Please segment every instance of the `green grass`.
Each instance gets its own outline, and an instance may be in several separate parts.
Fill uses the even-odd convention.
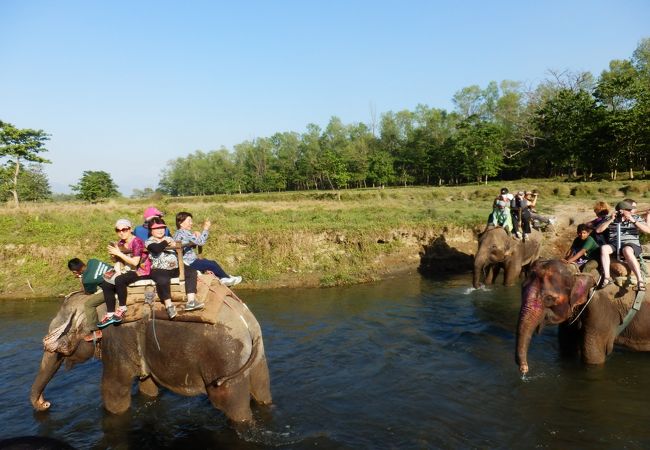
[[[116,219],[124,217],[139,225],[143,209],[152,204],[167,213],[167,222],[173,226],[175,213],[184,210],[192,212],[198,226],[206,217],[212,220],[211,237],[204,249],[204,256],[219,261],[228,272],[244,276],[248,287],[305,284],[327,286],[365,281],[380,278],[382,258],[399,258],[415,251],[400,236],[439,235],[446,230],[479,228],[484,224],[494,198],[502,186],[508,186],[512,192],[522,189],[537,189],[540,194],[538,209],[548,214],[560,203],[582,201],[588,210],[595,200],[603,199],[613,204],[626,196],[642,200],[648,197],[649,181],[598,182],[576,182],[520,180],[457,187],[421,187],[290,192],[177,198],[159,198],[155,201],[121,199],[93,205],[79,202],[54,202],[22,205],[18,210],[9,204],[0,207],[0,257],[4,258],[0,271],[0,295],[7,296],[64,294],[78,287],[77,282],[67,271],[66,261],[73,257],[107,259],[106,244],[116,238],[113,228]],[[28,279],[35,293],[28,288]]]

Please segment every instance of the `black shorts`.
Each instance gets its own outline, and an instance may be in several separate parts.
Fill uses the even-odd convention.
[[[626,243],[621,245],[621,252],[624,247],[631,247],[636,258],[639,258],[641,251],[642,250],[640,245],[630,243]],[[616,249],[613,245],[609,244],[608,244],[612,249],[612,253],[616,253]]]

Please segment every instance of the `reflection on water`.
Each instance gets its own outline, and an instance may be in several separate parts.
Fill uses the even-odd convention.
[[[650,444],[646,429],[649,418],[646,393],[650,387],[650,361],[647,354],[617,351],[604,367],[590,368],[558,357],[555,329],[549,328],[531,342],[529,378],[522,380],[514,363],[514,334],[519,308],[519,289],[498,287],[469,291],[470,278],[460,277],[439,281],[414,276],[372,284],[341,288],[240,292],[262,324],[271,375],[275,406],[254,410],[260,426],[240,436],[228,426],[222,414],[211,407],[206,397],[184,398],[165,391],[156,400],[135,394],[131,410],[122,416],[110,416],[101,408],[99,386],[101,364],[95,361],[58,374],[45,392],[54,409],[46,414],[34,414],[28,400],[29,390],[40,361],[41,339],[59,302],[6,301],[0,311],[0,416],[3,437],[31,434],[58,437],[79,448],[313,448],[643,448]]]

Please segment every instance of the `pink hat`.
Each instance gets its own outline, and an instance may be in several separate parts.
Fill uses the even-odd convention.
[[[147,220],[153,217],[157,216],[162,217],[163,213],[156,208],[154,207],[148,207],[144,212],[143,216],[145,220]]]
[[[153,223],[155,224],[151,224],[149,228],[153,230],[154,229],[166,228],[167,227],[166,224],[162,223]]]

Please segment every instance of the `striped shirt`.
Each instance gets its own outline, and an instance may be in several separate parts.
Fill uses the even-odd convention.
[[[618,248],[618,226],[620,223],[620,248],[627,244],[640,246],[639,231],[635,224],[630,221],[623,221],[619,222],[615,220],[608,225],[609,239],[609,243],[616,248]],[[632,215],[632,219],[637,222],[645,223],[641,217],[637,215]]]

